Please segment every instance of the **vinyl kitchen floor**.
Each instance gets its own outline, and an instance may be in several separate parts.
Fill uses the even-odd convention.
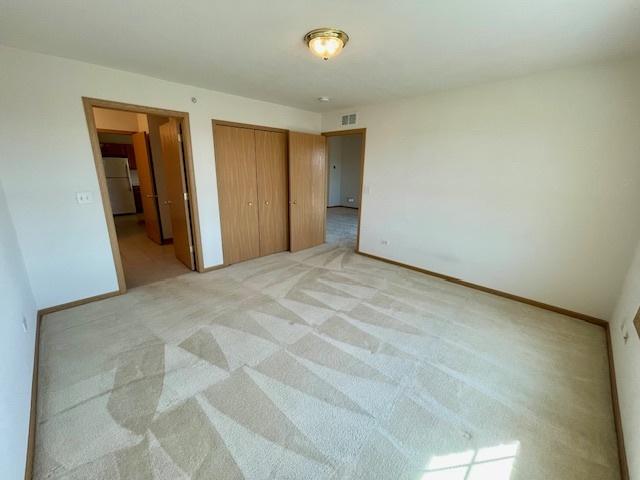
[[[131,288],[152,283],[186,273],[190,270],[176,258],[172,244],[159,245],[148,238],[145,231],[144,223],[141,223],[142,215],[119,215],[114,217],[127,288]]]

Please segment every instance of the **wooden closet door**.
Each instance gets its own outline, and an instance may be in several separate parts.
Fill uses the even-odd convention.
[[[214,125],[215,162],[218,186],[218,195],[221,223],[224,263],[230,264],[256,257],[260,255],[258,212],[258,205],[254,130],[220,125]]]
[[[288,178],[286,134],[278,132],[255,130],[255,147],[256,155],[260,245],[260,256],[288,250]]]
[[[290,243],[292,252],[318,245],[324,243],[325,237],[326,203],[326,140],[324,136],[318,135],[289,132],[289,167],[290,189]]]

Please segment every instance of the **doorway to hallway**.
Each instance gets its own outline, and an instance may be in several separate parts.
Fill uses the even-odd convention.
[[[327,204],[326,227],[326,242],[331,243],[336,243],[358,251],[360,214],[362,199],[362,185],[366,129],[357,129],[323,133],[327,138]]]

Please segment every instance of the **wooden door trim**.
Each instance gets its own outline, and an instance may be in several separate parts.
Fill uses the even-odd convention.
[[[213,129],[217,125],[248,129],[268,131],[272,132],[288,134],[289,130],[285,129],[278,128],[258,125],[248,124],[228,121],[222,120],[213,119],[212,121]]]
[[[93,107],[104,108],[176,118],[182,123],[182,136],[187,177],[187,184],[189,188],[189,204],[192,230],[194,235],[194,246],[196,261],[196,268],[198,272],[204,272],[204,265],[202,251],[202,243],[195,182],[195,175],[191,142],[191,136],[188,112],[184,112],[87,97],[82,97],[82,101],[88,129],[100,191],[111,247],[114,264],[118,281],[119,293],[127,292],[123,266],[106,182],[106,177],[101,159],[100,146],[97,129],[93,112]]]
[[[366,128],[360,128],[358,129],[354,129],[334,131],[325,132],[321,133],[326,137],[339,136],[345,136],[358,134],[362,135],[360,166],[360,186],[358,216],[358,221],[356,243],[355,252],[360,252],[360,237],[362,212],[364,201],[363,195],[364,187],[364,173],[365,161],[366,139]],[[328,144],[326,154],[328,159],[329,151]],[[330,170],[328,168],[327,173],[327,178]]]

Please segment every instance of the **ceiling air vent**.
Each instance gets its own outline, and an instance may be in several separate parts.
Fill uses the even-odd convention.
[[[357,114],[355,113],[351,113],[349,114],[345,114],[341,116],[341,126],[352,126],[356,125],[357,121]]]

